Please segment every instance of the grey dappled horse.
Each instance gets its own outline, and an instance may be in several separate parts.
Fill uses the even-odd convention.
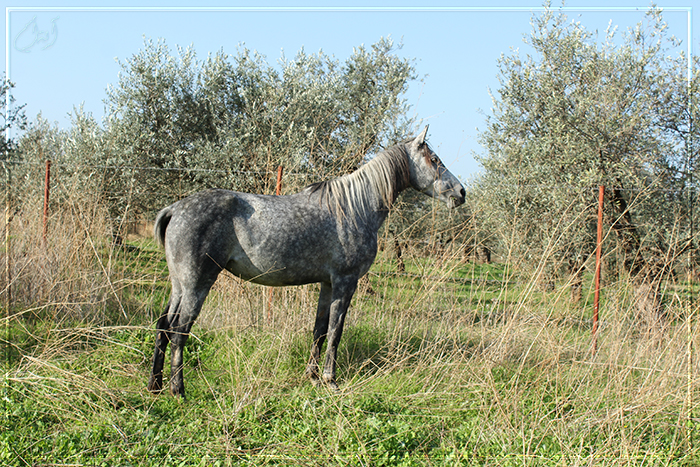
[[[418,136],[385,150],[351,174],[311,185],[299,193],[287,196],[271,196],[216,190],[199,192],[160,210],[154,228],[156,241],[164,246],[172,284],[172,292],[164,313],[158,321],[152,372],[148,385],[149,391],[160,392],[163,387],[163,369],[166,346],[171,343],[171,393],[184,397],[183,364],[183,348],[193,325],[212,286],[223,269],[247,281],[270,286],[285,286],[321,283],[311,354],[306,373],[315,384],[325,384],[336,389],[336,356],[347,310],[360,278],[368,271],[377,254],[377,233],[397,195],[408,186],[444,201],[452,208],[465,202],[465,190],[455,176],[450,173],[426,143],[427,126]],[[322,345],[327,338],[328,342],[322,375],[319,370]]]

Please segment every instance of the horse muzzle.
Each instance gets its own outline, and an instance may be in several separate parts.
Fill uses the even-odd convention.
[[[465,203],[466,192],[464,188],[461,186],[459,192],[451,194],[448,198],[448,207],[452,208],[456,208]]]

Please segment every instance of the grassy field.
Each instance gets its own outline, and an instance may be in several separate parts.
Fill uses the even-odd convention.
[[[15,307],[3,324],[1,466],[158,465],[518,466],[649,465],[689,466],[700,464],[700,435],[698,421],[698,321],[683,285],[670,285],[665,294],[668,316],[663,326],[644,326],[635,320],[625,283],[608,284],[604,291],[598,353],[591,354],[591,278],[586,277],[583,302],[572,304],[564,281],[546,293],[537,288],[536,276],[502,264],[482,265],[462,262],[448,251],[428,258],[405,255],[406,273],[399,273],[388,252],[383,252],[353,300],[339,352],[339,392],[314,387],[302,377],[311,341],[317,286],[277,289],[273,293],[223,274],[210,296],[185,350],[186,401],[146,392],[154,337],[153,324],[168,297],[167,272],[160,251],[149,241],[133,242],[123,249],[87,239],[74,254],[71,246],[55,246],[56,258],[74,257],[91,274],[79,273],[81,266],[66,267],[48,257],[46,276],[65,278],[18,289],[32,289],[38,304]]]

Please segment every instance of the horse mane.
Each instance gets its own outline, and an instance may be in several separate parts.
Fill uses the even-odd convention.
[[[407,187],[410,182],[407,145],[403,143],[391,147],[379,153],[352,173],[333,179],[315,183],[308,186],[305,190],[311,193],[320,192],[321,203],[326,203],[332,213],[354,220],[360,217],[365,217],[372,207],[370,203],[373,198],[379,200],[386,209],[390,208],[400,191]]]

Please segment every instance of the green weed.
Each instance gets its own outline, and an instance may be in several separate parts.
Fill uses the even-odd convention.
[[[635,324],[627,293],[619,289],[606,289],[598,354],[591,354],[590,302],[571,303],[563,281],[552,290],[539,290],[536,279],[503,264],[482,265],[462,262],[449,251],[433,259],[406,253],[402,273],[390,257],[380,256],[353,301],[338,356],[340,391],[312,387],[303,375],[311,343],[317,286],[274,290],[248,284],[222,273],[185,348],[186,401],[146,392],[154,339],[153,323],[168,300],[167,274],[161,252],[147,240],[120,249],[105,242],[86,254],[85,267],[100,268],[89,278],[83,273],[81,285],[93,284],[94,300],[72,285],[43,290],[43,296],[61,292],[35,312],[36,305],[16,305],[3,327],[1,464],[11,466],[40,465],[197,465],[480,466],[657,465],[688,466],[700,463],[696,348],[700,342],[696,314],[689,315],[686,298],[694,289],[686,284],[667,290],[668,319],[661,330]]]

